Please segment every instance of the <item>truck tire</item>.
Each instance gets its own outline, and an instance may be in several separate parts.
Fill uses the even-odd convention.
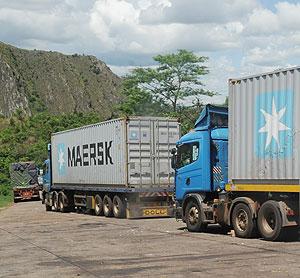
[[[119,218],[125,218],[126,214],[125,200],[117,195],[115,195],[113,199],[113,211],[114,217]]]
[[[103,215],[103,203],[102,198],[98,195],[96,195],[95,198],[95,209],[94,209],[96,217],[97,216],[99,216]]]
[[[108,195],[105,195],[103,199],[103,212],[105,217],[112,217],[113,215],[113,203],[111,199]]]
[[[60,212],[65,213],[67,210],[67,198],[65,194],[61,191],[60,193],[59,191],[58,198],[58,207]]]
[[[52,207],[46,204],[45,203],[45,207],[46,211],[52,211]]]
[[[58,194],[55,190],[52,194],[52,198],[53,202],[52,200],[54,211],[57,211],[55,212],[59,211],[58,198]]]
[[[207,226],[207,224],[202,222],[204,221],[203,220],[201,216],[201,212],[200,208],[198,204],[195,200],[190,200],[187,205],[185,209],[185,218],[187,226],[188,231],[193,232],[202,232],[206,230]]]
[[[49,193],[45,193],[45,195],[43,195],[43,202],[45,205],[46,211],[52,211],[52,206],[51,206],[48,204],[47,204],[49,200]]]
[[[257,222],[259,231],[261,235],[265,240],[272,241],[280,240],[282,229],[282,219],[278,204],[276,201],[270,200],[269,200],[262,205],[258,213],[258,217]]]
[[[255,232],[255,222],[252,215],[251,211],[248,205],[244,203],[238,203],[234,208],[232,214],[232,225],[234,230],[237,237],[244,238],[252,238]]]

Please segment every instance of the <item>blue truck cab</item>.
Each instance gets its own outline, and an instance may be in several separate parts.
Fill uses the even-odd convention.
[[[206,105],[195,123],[194,129],[185,135],[181,137],[177,144],[176,150],[173,150],[173,166],[175,169],[175,188],[176,210],[176,217],[181,219],[186,222],[189,230],[194,231],[201,230],[201,227],[212,222],[213,209],[208,206],[208,204],[219,197],[219,194],[224,194],[225,185],[228,181],[228,108],[220,107],[210,105]],[[201,210],[204,216],[200,225],[196,219]]]
[[[43,164],[41,177],[40,177],[42,181],[42,195],[43,195],[41,199],[44,201],[44,198],[46,193],[51,191],[51,175],[52,177],[51,168],[51,158],[50,160],[51,154],[51,144],[48,144],[47,149],[48,153],[48,157],[44,162]]]
[[[208,224],[219,224],[226,229],[232,226],[236,236],[243,238],[250,238],[260,233],[265,240],[274,240],[297,237],[299,219],[299,193],[285,192],[283,195],[281,191],[262,190],[260,186],[255,190],[249,190],[247,185],[239,188],[236,182],[228,181],[228,142],[234,144],[234,138],[228,138],[228,112],[227,108],[206,105],[196,122],[193,130],[180,138],[172,152],[172,166],[175,170],[175,201],[176,207],[175,212],[176,218],[185,222],[189,231],[194,232],[200,232],[205,230]]]

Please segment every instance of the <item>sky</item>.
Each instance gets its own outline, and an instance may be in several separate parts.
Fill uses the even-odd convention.
[[[211,73],[202,79],[207,89],[219,92],[218,96],[203,101],[207,102],[222,103],[228,93],[227,83],[229,78],[240,77],[287,67],[295,66],[300,64],[300,0],[281,1],[273,0],[42,0],[0,0],[0,40],[21,48],[58,51],[67,54],[75,53],[93,55],[107,63],[114,72],[121,76],[127,73],[133,68],[139,66],[154,66],[152,57],[158,54],[171,53],[183,48],[194,52],[198,55],[210,57],[207,65]]]

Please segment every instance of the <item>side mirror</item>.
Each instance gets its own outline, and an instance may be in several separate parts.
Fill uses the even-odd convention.
[[[171,150],[172,157],[171,158],[171,167],[174,169],[176,169],[177,155],[176,156],[177,150],[178,149],[174,148]]]
[[[174,154],[171,159],[171,167],[174,169],[176,169],[176,164],[177,156]]]
[[[42,176],[44,173],[43,169],[40,169],[39,171],[39,175]]]

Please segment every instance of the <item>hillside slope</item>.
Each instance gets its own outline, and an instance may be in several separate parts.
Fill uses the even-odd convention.
[[[7,117],[11,116],[16,110],[23,110],[28,116],[37,113],[35,112],[47,111],[54,114],[62,113],[81,112],[88,112],[93,111],[98,112],[102,118],[108,118],[112,116],[113,107],[119,102],[120,98],[118,91],[121,80],[103,62],[92,56],[72,55],[64,55],[60,53],[34,50],[24,50],[0,42],[0,115]]]

